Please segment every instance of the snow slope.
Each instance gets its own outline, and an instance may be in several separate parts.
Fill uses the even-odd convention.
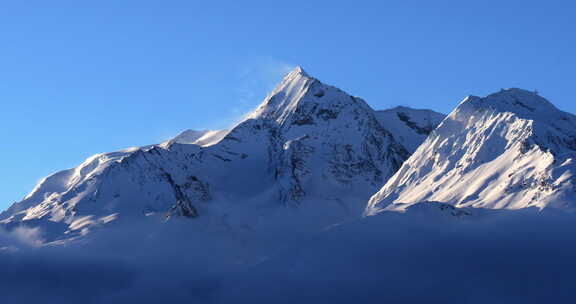
[[[515,209],[534,207],[540,208],[551,207],[565,209],[574,209],[576,201],[576,185],[574,160],[576,156],[576,116],[559,110],[549,102],[535,93],[519,89],[506,89],[483,98],[472,96],[466,98],[440,125],[405,163],[399,171],[372,197],[366,210],[366,214],[374,214],[384,210],[403,210],[412,204],[429,201],[447,203],[460,207],[471,207]]]
[[[225,230],[249,230],[261,225],[284,226],[295,230],[310,227],[320,227],[361,215],[370,196],[397,171],[410,154],[386,128],[388,121],[377,121],[378,114],[362,100],[310,77],[300,67],[286,76],[257,109],[230,130],[214,131],[186,131],[175,138],[161,144],[96,155],[75,168],[59,172],[46,178],[22,201],[13,205],[0,216],[5,227],[13,227],[24,223],[30,226],[41,226],[46,229],[48,241],[85,235],[93,228],[121,220],[149,216],[167,219],[177,216],[188,217]],[[397,115],[390,119],[392,129],[399,130],[405,143],[413,131],[412,145],[423,136],[416,130],[429,127],[430,121],[418,118],[421,112],[403,109],[411,117],[418,117],[413,129],[402,129],[398,126],[403,123]]]
[[[187,129],[175,137],[171,139],[160,144],[160,145],[165,147],[170,145],[174,143],[185,144],[194,144],[202,146],[208,146],[213,145],[219,142],[225,137],[229,130],[202,130],[200,131]]]

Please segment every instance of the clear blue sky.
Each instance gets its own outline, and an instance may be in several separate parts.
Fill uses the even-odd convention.
[[[466,94],[484,95],[505,87],[536,89],[563,110],[576,113],[576,3],[555,1],[173,1],[29,1],[0,1],[0,209],[21,199],[39,179],[57,170],[75,166],[92,154],[159,142],[187,128],[203,129],[225,127],[257,104],[290,67],[301,65],[313,76],[363,98],[376,109],[403,105],[449,112]]]

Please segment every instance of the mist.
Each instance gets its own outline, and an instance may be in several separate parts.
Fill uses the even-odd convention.
[[[503,212],[476,218],[451,218],[420,215],[387,213],[341,224],[305,237],[295,237],[288,232],[256,233],[248,237],[222,233],[210,233],[192,221],[175,221],[171,223],[129,222],[121,231],[111,228],[96,232],[87,240],[66,246],[37,247],[38,233],[8,232],[1,232],[2,250],[0,254],[0,300],[24,303],[41,300],[62,303],[156,303],[160,302],[179,303],[351,303],[511,303],[571,302],[576,296],[572,289],[576,264],[575,218],[573,214],[555,214],[527,211],[514,213]]]

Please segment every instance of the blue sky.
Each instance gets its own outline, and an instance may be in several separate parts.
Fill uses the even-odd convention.
[[[23,1],[0,2],[0,181],[0,209],[22,198],[39,179],[57,170],[75,166],[92,154],[159,142],[187,128],[200,129],[225,127],[256,106],[288,69],[300,64],[313,76],[363,98],[377,109],[403,105],[449,112],[466,94],[485,95],[504,87],[536,89],[563,110],[576,113],[575,71],[576,67],[576,5],[566,1],[347,1],[345,5],[337,1],[97,1]]]

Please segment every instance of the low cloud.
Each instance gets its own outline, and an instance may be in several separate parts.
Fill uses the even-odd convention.
[[[33,228],[24,226],[20,226],[15,228],[10,231],[3,230],[0,226],[0,252],[5,251],[17,251],[24,248],[34,248],[42,246],[44,241],[42,235],[43,234],[40,228],[36,227]]]
[[[251,303],[310,303],[318,302],[339,303],[574,303],[576,296],[572,287],[576,271],[576,237],[573,233],[576,223],[574,215],[547,215],[531,213],[520,213],[479,220],[465,220],[449,221],[418,217],[395,216],[384,214],[338,227],[321,235],[266,263],[259,265],[237,277],[224,301],[231,303],[235,297]]]
[[[2,233],[2,241],[10,246],[20,246],[18,251],[0,251],[0,302],[29,303],[36,301],[66,303],[307,303],[539,303],[547,302],[568,303],[576,300],[572,287],[576,270],[576,216],[570,214],[550,215],[535,213],[513,213],[471,220],[440,219],[418,216],[384,214],[345,224],[295,240],[290,234],[276,233],[274,241],[283,245],[281,250],[249,245],[260,241],[238,238],[232,233],[215,232],[194,221],[175,221],[167,224],[131,222],[122,227],[105,228],[93,234],[88,242],[69,246],[35,248],[38,232]]]

